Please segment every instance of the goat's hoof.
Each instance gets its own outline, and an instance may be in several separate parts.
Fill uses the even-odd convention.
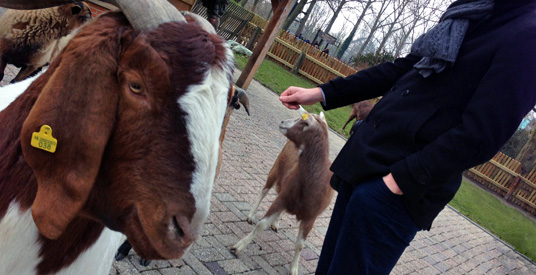
[[[249,224],[254,224],[254,219],[249,217],[248,216],[247,221]]]
[[[236,256],[239,252],[237,248],[237,247],[234,246],[230,248],[230,251]]]
[[[118,253],[115,255],[115,260],[118,261],[119,261],[125,258],[127,255],[124,254],[120,252],[116,252]]]
[[[278,227],[277,226],[273,226],[272,224],[271,229],[271,230],[275,232],[276,234],[278,231]]]
[[[140,265],[144,266],[148,266],[150,264],[151,260],[147,260],[147,259],[140,258],[140,262],[139,260]]]

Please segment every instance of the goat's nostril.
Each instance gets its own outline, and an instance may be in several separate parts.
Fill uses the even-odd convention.
[[[183,230],[178,222],[176,217],[174,215],[173,219],[174,227],[175,225],[177,235],[181,238],[184,237],[185,234]]]

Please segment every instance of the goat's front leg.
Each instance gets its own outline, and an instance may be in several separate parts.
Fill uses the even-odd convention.
[[[305,240],[307,237],[312,228],[314,223],[314,218],[311,222],[311,220],[302,221],[301,220],[298,234],[295,245],[295,251],[293,259],[290,265],[290,274],[293,275],[298,275],[298,263],[300,256],[301,252],[303,249]]]
[[[2,56],[0,56],[0,81],[2,81],[4,77],[4,73],[7,63],[5,62],[4,61]]]
[[[132,246],[128,240],[125,240],[118,249],[114,259],[118,261],[123,259],[128,256],[129,253],[132,248]]]
[[[248,215],[247,220],[249,224],[253,224],[255,219],[256,213],[257,210],[261,202],[268,193],[270,189],[269,188],[267,189],[262,189],[260,194],[258,196],[256,201],[254,205],[251,209]]]
[[[352,113],[348,120],[347,121],[341,129],[344,131],[345,131],[346,125],[347,127],[348,123],[354,119],[356,119],[356,115]]]
[[[280,215],[281,211],[277,212],[272,214],[272,215],[265,217],[261,220],[258,222],[253,231],[249,233],[249,234],[234,245],[231,249],[231,251],[235,254],[237,254],[245,248],[254,238],[258,233],[268,228],[268,227],[273,221],[275,219]]]
[[[36,68],[32,65],[27,65],[29,66],[23,66],[14,79],[12,79],[10,83],[14,83],[19,82],[27,78],[33,74],[38,68]],[[37,72],[39,72],[38,70]],[[40,71],[40,68],[39,69]]]

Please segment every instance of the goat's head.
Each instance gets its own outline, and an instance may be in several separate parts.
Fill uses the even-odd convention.
[[[67,25],[69,30],[77,28],[88,20],[92,18],[92,14],[90,9],[86,2],[76,2],[74,3],[65,5],[58,7],[59,11],[64,17],[67,21]]]
[[[152,31],[135,31],[120,13],[109,13],[86,25],[54,61],[46,72],[29,87],[28,92],[38,92],[39,96],[23,125],[21,143],[25,160],[32,168],[38,183],[38,190],[32,206],[32,214],[40,232],[46,237],[54,239],[60,236],[73,218],[80,216],[101,222],[112,229],[125,233],[140,256],[148,259],[180,257],[198,236],[202,224],[208,216],[210,197],[218,160],[219,138],[224,116],[232,95],[231,80],[234,61],[232,53],[225,42],[211,30],[206,30],[190,18],[187,22],[174,22],[162,24]],[[55,152],[51,153],[32,147],[30,142],[33,133],[45,124],[51,127],[58,144]]]
[[[323,137],[327,137],[327,133],[328,129],[327,124],[324,113],[322,112],[318,115],[309,113],[304,109],[300,106],[299,110],[301,117],[297,119],[290,119],[284,120],[280,123],[279,128],[282,134],[286,136],[290,140],[295,143],[299,149],[301,145],[310,143],[311,139],[315,138],[319,136]],[[309,134],[314,133],[316,134]]]

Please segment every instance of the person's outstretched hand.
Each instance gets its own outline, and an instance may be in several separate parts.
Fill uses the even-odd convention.
[[[280,100],[287,108],[295,110],[299,109],[299,105],[311,105],[324,100],[321,89],[319,87],[311,88],[304,88],[291,86],[285,90],[280,96]]]

